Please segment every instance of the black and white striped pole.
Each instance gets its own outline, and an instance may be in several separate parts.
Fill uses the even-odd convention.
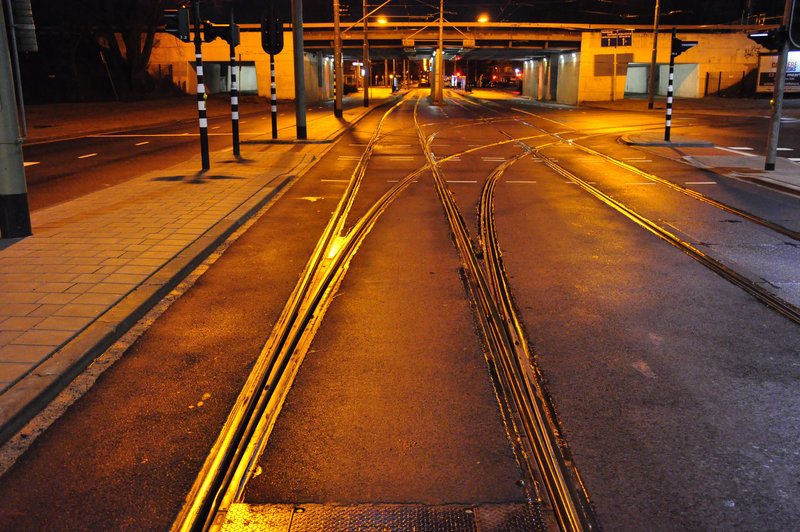
[[[194,9],[195,16],[194,27],[195,31],[194,38],[196,61],[197,87],[197,100],[198,104],[202,167],[204,171],[210,169],[207,121],[207,116],[205,102],[206,96],[203,78],[203,69],[201,49],[202,40],[201,37],[201,26],[200,7],[199,2],[194,2]]]
[[[230,57],[231,85],[230,95],[231,99],[232,127],[232,131],[233,153],[235,157],[240,157],[238,97],[239,95],[238,86],[237,67],[235,55],[235,48],[239,43],[239,33],[238,28],[235,24],[233,7],[231,10],[231,15],[229,39]]]
[[[666,110],[665,141],[670,141],[671,124],[673,100],[673,91],[674,69],[674,55],[671,55],[669,71],[669,75],[667,97]],[[673,31],[673,37],[674,35],[674,29]]]
[[[277,103],[276,92],[275,69],[275,62],[274,55],[270,54],[271,90],[271,111],[272,133],[272,139],[278,139],[277,126]]]

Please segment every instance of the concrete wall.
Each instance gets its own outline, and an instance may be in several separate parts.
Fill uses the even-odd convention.
[[[677,38],[686,41],[698,41],[698,45],[678,56],[675,61],[675,88],[677,97],[695,98],[716,92],[717,88],[725,89],[741,82],[743,77],[757,68],[758,52],[763,50],[744,34],[725,34],[685,33],[678,32]],[[631,46],[601,47],[601,32],[583,32],[581,47],[580,79],[578,101],[606,101],[622,98],[625,91],[638,92],[642,87],[642,76],[648,76],[652,52],[652,32],[632,33]],[[658,86],[658,94],[666,94],[671,35],[668,30],[659,32],[657,61],[661,80]],[[632,80],[628,80],[627,63],[637,63],[631,71]],[[712,89],[707,91],[707,78]],[[614,57],[618,62],[614,73]]]
[[[196,92],[196,77],[193,65],[194,57],[194,44],[183,42],[169,34],[157,33],[149,67],[151,73],[165,77],[171,76],[174,83],[184,91],[191,94]],[[235,49],[237,60],[255,65],[255,81],[259,95],[269,97],[270,93],[270,66],[269,55],[264,52],[261,46],[261,34],[257,32],[241,32],[241,44]],[[305,57],[305,75],[306,99],[308,103],[316,103],[332,97],[333,89],[332,61],[327,61],[319,54],[306,52]],[[282,99],[294,99],[293,45],[291,31],[284,34],[284,50],[275,56],[276,84],[277,98]],[[230,54],[228,43],[220,39],[202,44],[203,63],[229,62]],[[250,70],[246,75],[250,78],[247,86],[243,78],[242,85],[251,87],[253,74]]]
[[[556,101],[563,104],[576,105],[579,100],[579,92],[581,53],[560,54],[557,60],[553,59],[553,65],[558,64],[558,80]]]

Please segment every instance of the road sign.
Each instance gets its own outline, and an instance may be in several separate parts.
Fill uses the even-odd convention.
[[[632,30],[601,30],[601,47],[632,46]]]

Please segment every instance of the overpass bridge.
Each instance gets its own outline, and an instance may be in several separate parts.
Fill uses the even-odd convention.
[[[610,25],[606,24],[469,22],[443,24],[444,63],[467,61],[473,78],[481,61],[506,61],[520,70],[523,94],[532,98],[569,104],[618,99],[626,95],[646,92],[645,81],[649,76],[653,45],[653,27],[649,25]],[[697,46],[678,57],[675,75],[677,97],[698,97],[753,85],[766,50],[747,38],[748,33],[773,26],[737,25],[676,25],[679,39],[699,41]],[[388,78],[390,60],[407,60],[413,74],[420,71],[420,63],[431,57],[438,44],[439,22],[390,22],[379,24],[370,22],[367,31],[370,58],[376,72]],[[310,23],[303,26],[306,59],[306,92],[309,103],[333,97],[333,59],[334,27],[332,23]],[[260,25],[243,23],[237,55],[241,65],[240,91],[269,95],[269,57],[261,48]],[[194,51],[191,43],[182,43],[171,35],[159,33],[151,60],[151,72],[167,76],[188,92],[192,92],[196,79],[192,65]],[[204,62],[208,71],[207,82],[209,91],[226,91],[229,52],[227,44],[219,40],[203,45]],[[343,22],[341,28],[345,65],[353,79],[358,77],[353,62],[361,61],[364,38],[363,24]],[[285,49],[276,56],[278,98],[293,99],[292,39],[290,25],[285,25]],[[658,93],[666,93],[666,66],[669,62],[671,27],[661,26],[657,42],[656,78],[663,79],[657,86]],[[410,72],[395,66],[397,73]]]

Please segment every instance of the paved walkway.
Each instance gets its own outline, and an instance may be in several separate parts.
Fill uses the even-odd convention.
[[[119,185],[32,213],[33,237],[0,241],[0,443],[6,440],[58,392],[141,317],[226,238],[280,190],[303,172],[329,147],[335,138],[369,112],[355,94],[345,105],[344,120],[337,120],[329,109],[309,108],[307,120],[309,143],[272,145],[269,134],[254,138],[254,144],[242,144],[242,162],[234,159],[231,148],[211,154],[211,169],[203,174],[198,156],[182,164],[140,176]],[[172,113],[165,114],[163,105],[172,106],[174,102],[162,102],[89,106],[38,108],[29,114],[30,142],[40,142],[135,126],[184,119]],[[374,89],[371,103],[373,108],[391,97],[389,89]],[[294,116],[281,118],[281,125],[294,132]],[[222,104],[219,113],[227,112]]]

